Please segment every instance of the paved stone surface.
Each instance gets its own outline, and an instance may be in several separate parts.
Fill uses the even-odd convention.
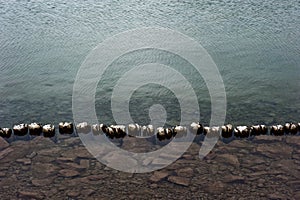
[[[227,144],[219,141],[210,153],[202,160],[198,157],[201,141],[192,144],[187,152],[179,159],[164,169],[148,173],[135,174],[120,172],[105,166],[96,160],[84,147],[79,138],[65,137],[56,143],[49,139],[37,137],[29,141],[16,141],[4,146],[0,151],[0,200],[13,199],[163,199],[271,199],[300,199],[300,153],[299,136],[286,136],[278,137],[262,136],[252,140],[235,140]],[[135,139],[125,139],[125,147],[134,152],[139,152],[145,147],[145,152],[159,148],[156,144],[153,148],[150,142],[144,139],[140,145]],[[127,161],[121,159],[113,152],[108,152],[98,147],[106,161],[122,165]],[[144,160],[143,165],[154,164],[159,165],[166,162],[166,155],[159,158],[148,158]],[[133,159],[128,161],[134,164],[137,160]]]

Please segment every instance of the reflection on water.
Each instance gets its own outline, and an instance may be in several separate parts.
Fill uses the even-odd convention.
[[[114,1],[46,1],[48,2],[16,0],[18,1],[0,1],[0,104],[0,126],[10,126],[14,123],[34,121],[56,123],[62,120],[72,120],[71,102],[72,88],[76,73],[87,54],[100,42],[112,35],[133,28],[149,26],[161,26],[177,30],[193,38],[203,45],[213,58],[219,69],[224,81],[228,101],[227,121],[237,124],[266,123],[268,124],[299,120],[300,104],[299,88],[300,84],[299,74],[300,52],[299,30],[300,24],[300,2],[291,0],[283,2],[273,0],[268,2],[257,0],[244,2],[240,0],[230,1],[196,1],[188,2],[166,1],[152,2],[130,1],[126,3]],[[152,50],[146,50],[123,56],[111,65],[106,77],[98,86],[96,97],[96,107],[101,121],[112,122],[110,111],[110,96],[113,85],[124,72],[136,64],[157,61],[173,67],[185,76],[192,84],[199,99],[202,120],[207,123],[210,118],[210,103],[208,91],[202,78],[182,59],[164,52]],[[164,102],[166,107],[169,123],[178,122],[178,105],[174,96],[166,89],[151,85],[141,88],[133,95],[130,105],[132,117],[141,123],[149,122],[148,111],[151,105]]]

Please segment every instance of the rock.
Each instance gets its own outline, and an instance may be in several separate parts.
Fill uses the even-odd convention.
[[[130,167],[138,165],[138,161],[133,158],[129,158],[121,157],[119,154],[115,152],[112,152],[108,154],[105,156],[101,158],[105,161],[106,161],[109,166],[112,166],[125,169],[131,169]],[[132,172],[134,172],[133,170]]]
[[[12,152],[13,152],[13,148],[9,147],[5,149],[0,152],[0,160],[4,158],[9,154]]]
[[[31,181],[32,185],[37,186],[35,187],[40,187],[50,185],[53,183],[53,178],[47,178],[43,179],[32,179]]]
[[[156,182],[160,181],[168,176],[170,174],[167,172],[159,171],[155,171],[151,177],[150,176],[150,181]]]
[[[32,173],[34,176],[35,177],[41,178],[45,178],[55,174],[59,169],[59,167],[52,165],[54,164],[46,163],[33,163],[32,168]]]
[[[6,140],[1,137],[0,138],[0,150],[7,148],[9,145],[9,144]]]
[[[71,190],[73,191],[68,191],[67,194],[67,196],[72,197],[77,197],[81,194],[80,193],[79,191]]]
[[[298,136],[287,136],[286,139],[286,143],[294,145],[297,145],[299,148],[300,144],[300,137]]]
[[[236,175],[226,175],[222,180],[227,183],[243,183],[245,179],[244,177]]]
[[[202,189],[205,191],[208,193],[210,194],[208,195],[218,194],[222,193],[225,189],[225,188],[224,184],[220,181],[215,181],[217,182],[207,183],[207,185]]]
[[[16,162],[18,163],[22,163],[24,165],[30,165],[31,164],[31,160],[27,158],[23,158],[21,159],[17,159]]]
[[[80,194],[83,196],[90,196],[96,192],[92,189],[83,189],[85,190],[81,190]]]
[[[283,145],[279,143],[275,143],[273,144],[259,144],[257,148],[256,147],[256,152],[270,158],[290,158],[292,153],[292,147],[285,145],[283,147]]]
[[[272,200],[277,200],[284,199],[288,199],[283,195],[281,195],[277,193],[270,193],[269,195],[268,193],[268,198]]]
[[[78,171],[66,169],[63,169],[59,171],[59,174],[64,177],[74,177],[79,175],[79,172]]]
[[[90,168],[89,167],[89,160],[83,159],[81,160],[80,161],[80,166],[86,169]]]
[[[85,147],[76,147],[78,148],[70,149],[66,151],[61,154],[63,157],[74,158],[92,158],[92,156],[87,150]]]
[[[218,154],[215,159],[215,161],[219,162],[223,162],[223,164],[229,164],[233,166],[238,167],[240,166],[240,163],[237,157],[237,156],[229,154]]]
[[[298,191],[294,193],[294,199],[300,199],[300,191]]]
[[[151,164],[154,165],[167,165],[173,162],[171,162],[171,161],[166,159],[160,158],[157,158],[153,159]]]
[[[194,174],[194,172],[192,168],[188,167],[187,168],[183,168],[176,170],[176,174],[179,176],[183,177],[187,177],[189,178],[193,176]]]
[[[43,199],[44,197],[41,193],[37,192],[29,191],[19,191],[18,194],[19,198],[26,199]]]
[[[25,156],[30,159],[34,158],[37,154],[34,150],[31,154],[27,155]]]
[[[1,171],[0,172],[0,177],[5,177],[6,175],[6,173]]]
[[[176,176],[169,176],[168,179],[168,181],[179,185],[185,186],[189,186],[190,184],[190,179],[188,178]]]
[[[279,142],[283,141],[283,136],[279,136],[275,137],[271,135],[258,135],[260,136],[255,136],[255,139],[254,137],[253,142],[258,143],[270,143]]]

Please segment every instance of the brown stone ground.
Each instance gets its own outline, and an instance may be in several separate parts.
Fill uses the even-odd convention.
[[[117,171],[109,168],[99,162],[89,154],[79,139],[75,137],[63,139],[58,143],[42,137],[38,137],[30,141],[14,141],[9,145],[0,137],[0,199],[113,199],[238,199],[300,199],[300,136],[284,136],[280,137],[266,136],[260,136],[251,141],[247,140],[235,140],[228,144],[219,142],[204,160],[198,159],[199,144],[193,143],[187,152],[178,160],[164,169],[150,173],[138,174],[131,174]]]

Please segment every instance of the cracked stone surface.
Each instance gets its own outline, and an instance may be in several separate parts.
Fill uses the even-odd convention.
[[[300,136],[282,136],[278,137],[264,136],[249,140],[236,140],[226,144],[219,141],[210,153],[201,161],[198,154],[202,142],[193,143],[188,150],[176,161],[167,167],[150,173],[135,174],[120,172],[105,166],[92,156],[85,148],[79,138],[74,137],[64,138],[56,143],[49,139],[41,137],[37,137],[29,141],[15,141],[8,143],[0,137],[0,199],[109,199],[156,199],[160,198],[171,199],[300,199]],[[124,145],[125,149],[129,147],[132,152],[140,152],[144,144],[146,153],[152,145],[144,141],[140,144],[127,138]],[[120,164],[127,161],[118,159],[118,155],[113,152],[107,152],[103,156]],[[151,158],[142,164],[146,165],[151,162],[157,162],[165,157]],[[134,159],[129,162],[136,162]]]

